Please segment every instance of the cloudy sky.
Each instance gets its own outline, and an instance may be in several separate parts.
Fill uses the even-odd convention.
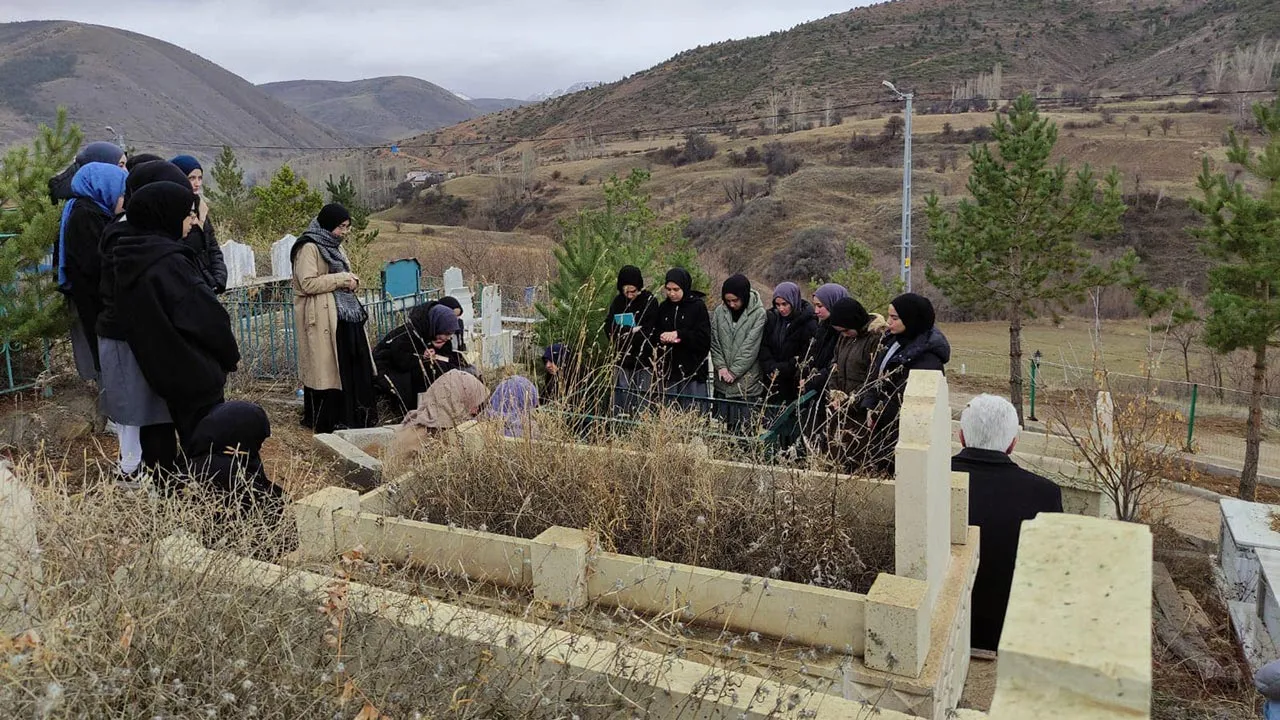
[[[870,3],[866,0],[567,0],[275,0],[1,0],[0,20],[68,19],[123,28],[173,42],[258,83],[301,78],[347,80],[386,75],[413,75],[474,97],[524,97],[585,81],[611,81],[653,65],[683,50],[721,40],[760,35]]]

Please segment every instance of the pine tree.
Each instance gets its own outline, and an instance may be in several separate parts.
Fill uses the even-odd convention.
[[[1218,263],[1209,270],[1208,314],[1205,320],[1205,342],[1214,350],[1225,353],[1241,349],[1251,351],[1254,357],[1249,413],[1246,428],[1246,449],[1238,496],[1249,501],[1255,498],[1263,425],[1262,402],[1266,384],[1269,346],[1280,340],[1280,98],[1269,105],[1258,102],[1252,107],[1258,126],[1268,138],[1262,151],[1252,149],[1248,138],[1230,130],[1227,159],[1254,177],[1246,180],[1229,180],[1224,173],[1212,173],[1206,157],[1198,183],[1205,199],[1191,201],[1194,208],[1205,217],[1206,225],[1195,232],[1206,241],[1205,252]]]
[[[538,326],[539,341],[545,345],[557,342],[569,344],[590,364],[604,356],[608,346],[602,332],[607,308],[616,292],[616,274],[626,264],[638,266],[654,288],[668,267],[683,267],[690,272],[696,289],[707,289],[710,280],[697,261],[696,252],[681,234],[681,223],[661,223],[650,205],[651,197],[641,189],[650,176],[646,170],[634,169],[625,180],[613,175],[604,185],[605,203],[603,208],[580,211],[572,220],[562,221],[563,241],[554,252],[558,267],[557,279],[549,287],[550,302],[537,304],[538,313],[545,319]]]
[[[371,272],[376,272],[376,268],[372,267],[373,261],[371,249],[379,234],[379,229],[368,230],[371,210],[361,202],[352,179],[344,173],[336,182],[331,174],[326,182],[326,191],[331,202],[342,205],[351,214],[351,228],[343,242],[345,250],[357,275],[364,277]]]
[[[23,343],[59,335],[68,328],[69,317],[58,293],[53,272],[35,272],[49,254],[57,240],[61,208],[50,203],[47,182],[73,160],[82,140],[81,130],[68,122],[65,110],[60,108],[53,128],[41,124],[34,144],[11,148],[0,161],[0,310],[0,340]]]
[[[254,233],[270,243],[289,233],[300,234],[318,213],[324,203],[321,193],[312,189],[304,179],[296,175],[289,165],[285,163],[266,186],[257,186],[252,189],[252,195],[257,202],[253,210]]]
[[[244,239],[252,232],[253,212],[253,197],[249,188],[244,185],[244,173],[232,148],[225,145],[216,159],[210,175],[211,182],[202,193],[209,204],[213,219],[225,233],[234,238]]]
[[[972,147],[969,154],[973,167],[968,186],[971,198],[961,200],[954,212],[943,209],[936,194],[927,197],[928,236],[935,253],[926,275],[957,306],[1009,320],[1010,338],[1010,398],[1022,422],[1023,383],[1021,334],[1023,322],[1043,311],[1055,311],[1083,298],[1086,289],[1115,282],[1116,273],[1090,263],[1090,253],[1079,244],[1081,239],[1113,234],[1119,230],[1119,219],[1124,210],[1118,173],[1113,169],[1099,185],[1087,164],[1072,175],[1064,161],[1049,165],[1058,129],[1049,119],[1040,117],[1034,99],[1025,93],[1015,100],[1007,117],[997,113],[993,128],[996,152],[986,144]]]

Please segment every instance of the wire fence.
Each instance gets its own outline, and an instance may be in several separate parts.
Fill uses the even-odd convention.
[[[1106,385],[1114,394],[1150,396],[1179,415],[1185,423],[1186,431],[1185,447],[1207,460],[1223,460],[1232,465],[1243,465],[1245,452],[1245,424],[1248,416],[1251,392],[1227,387],[1106,371]],[[1031,416],[1038,412],[1043,420],[1047,408],[1063,401],[1059,394],[1064,391],[1093,390],[1099,387],[1099,374],[1094,368],[1041,359],[1025,358],[1023,370],[1024,383],[1029,394]],[[1010,368],[1008,355],[965,350],[954,354],[947,370],[953,376],[978,379],[969,383],[983,390],[1001,392],[1006,391]],[[1269,432],[1280,428],[1280,396],[1264,394],[1262,398],[1264,440],[1260,448],[1259,466],[1280,473],[1280,446],[1265,441]]]

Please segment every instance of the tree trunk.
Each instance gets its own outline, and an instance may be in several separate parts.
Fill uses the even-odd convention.
[[[1019,426],[1025,427],[1023,412],[1023,389],[1021,333],[1022,329],[1021,314],[1016,310],[1010,320],[1010,400],[1016,409]]]
[[[1267,345],[1263,343],[1255,347],[1255,358],[1246,435],[1246,448],[1244,462],[1241,474],[1239,493],[1240,498],[1249,501],[1255,501],[1262,427],[1262,403],[1265,386],[1267,361],[1266,357]]]
[[[1193,384],[1190,370],[1189,359],[1189,344],[1181,344],[1184,363],[1184,371],[1187,385],[1189,386]]]

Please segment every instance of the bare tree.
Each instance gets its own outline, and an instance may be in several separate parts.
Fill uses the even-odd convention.
[[[791,131],[795,132],[801,128],[800,118],[802,107],[798,89],[793,86],[790,91],[790,115]]]
[[[1210,66],[1210,87],[1215,92],[1222,92],[1226,90],[1226,78],[1231,65],[1231,55],[1226,52],[1215,54]]]
[[[521,185],[526,192],[532,191],[538,163],[537,156],[531,148],[527,148],[522,151],[521,158]]]
[[[1249,93],[1269,88],[1275,66],[1280,62],[1280,41],[1271,41],[1266,38],[1262,38],[1252,45],[1236,48],[1231,63],[1234,74],[1234,89],[1237,93],[1239,121],[1243,123],[1251,120]]]
[[[824,127],[831,127],[833,124],[833,112],[834,104],[832,99],[829,97],[825,99],[824,106]]]
[[[1159,121],[1159,125],[1162,132],[1162,136],[1167,136],[1168,131],[1176,124],[1172,117],[1161,117]]]
[[[782,97],[780,93],[770,90],[767,97],[768,109],[768,121],[771,134],[775,134],[778,132],[779,118]]]

